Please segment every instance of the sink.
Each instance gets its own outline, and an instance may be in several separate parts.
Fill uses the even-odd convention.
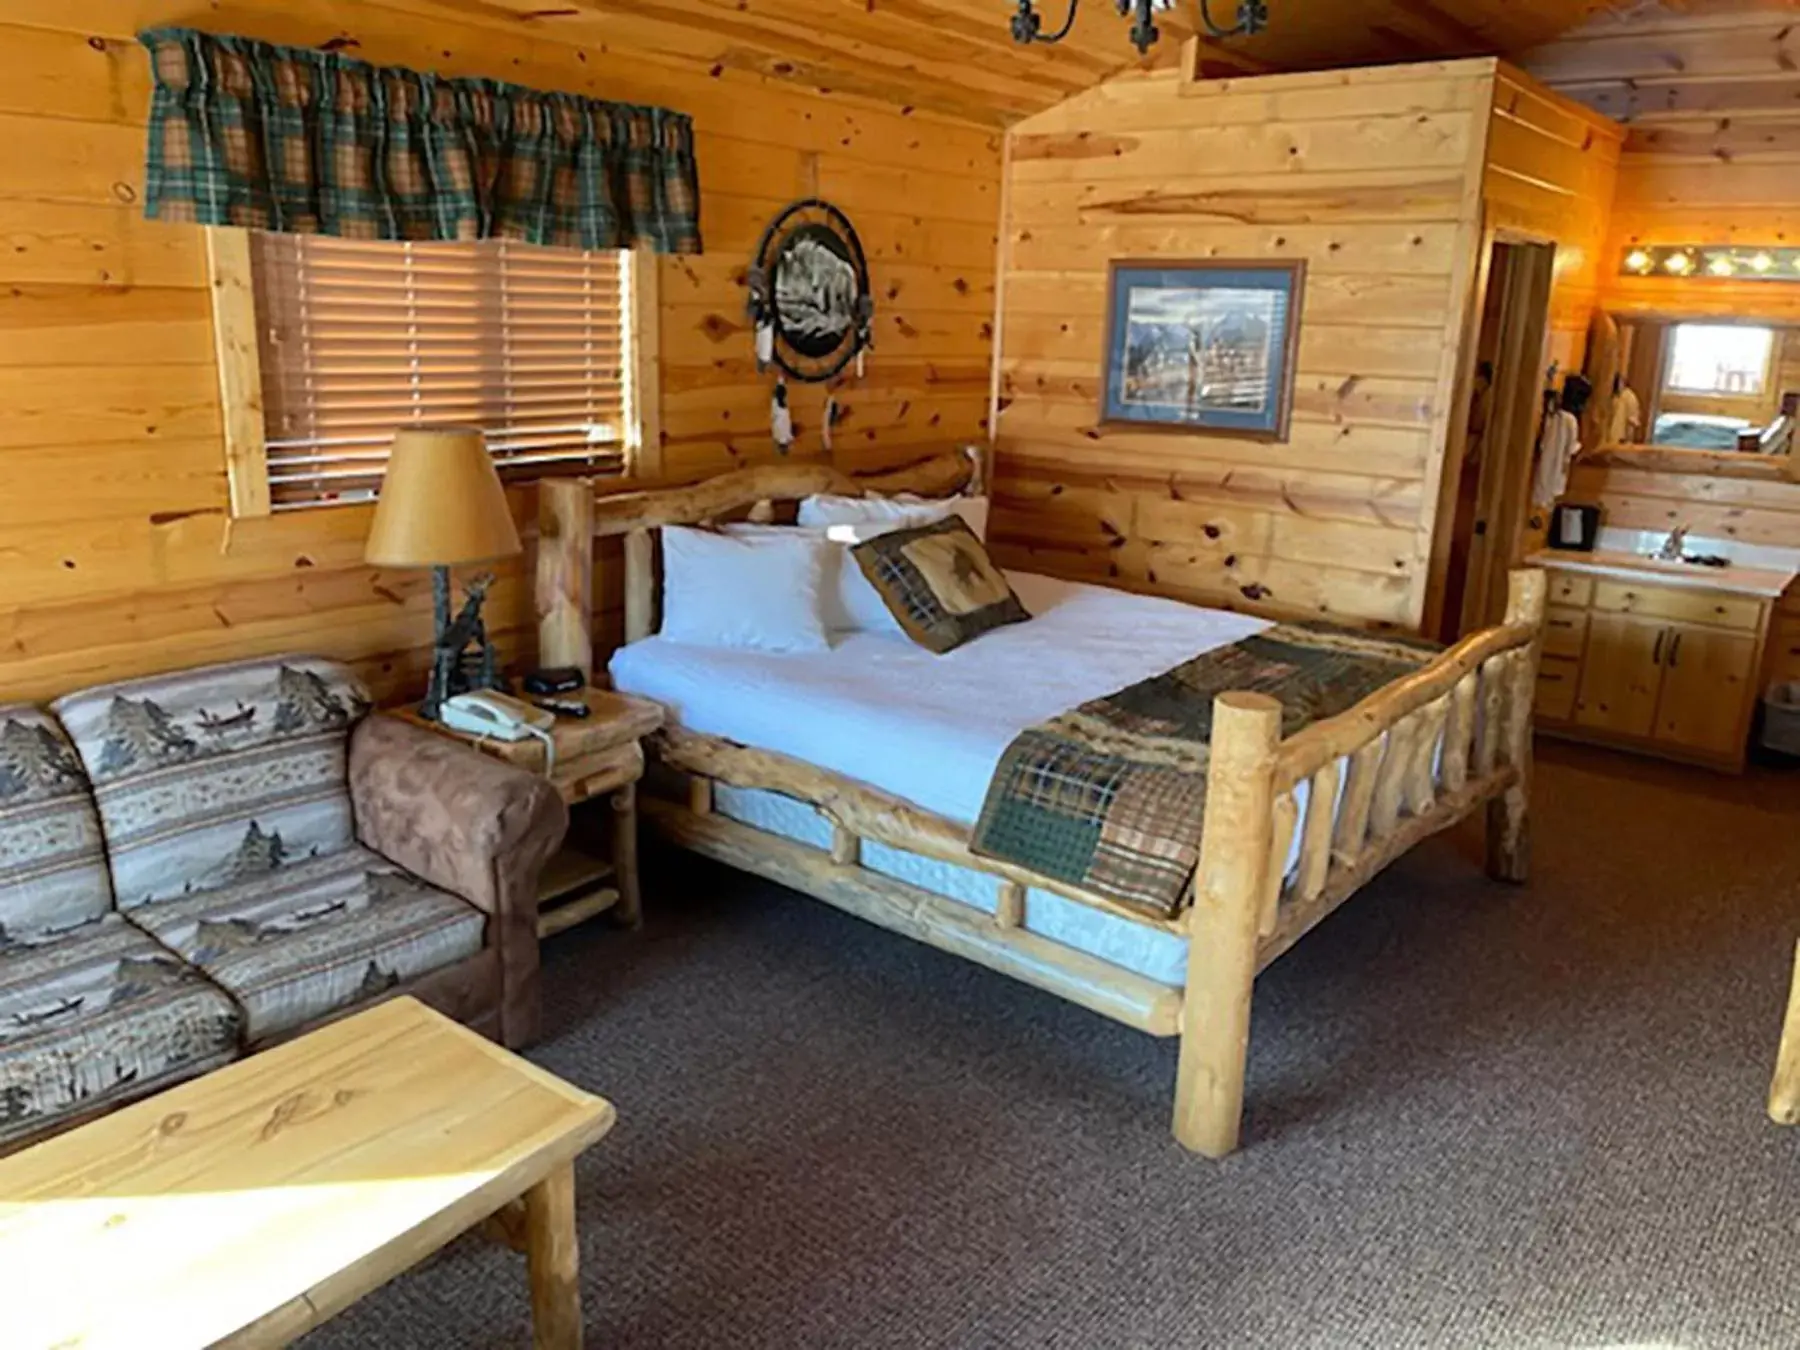
[[[1642,555],[1647,561],[1661,565],[1672,567],[1688,566],[1692,567],[1725,568],[1731,565],[1730,559],[1720,555],[1700,554],[1683,554],[1677,559],[1670,559],[1654,553]]]

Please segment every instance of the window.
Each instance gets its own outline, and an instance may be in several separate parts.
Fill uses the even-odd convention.
[[[410,421],[482,427],[503,479],[524,480],[562,474],[603,475],[625,473],[638,438],[631,343],[632,262],[630,252],[547,249],[500,240],[471,243],[410,243],[251,232],[248,240],[262,409],[262,464],[270,511],[369,500],[377,494],[394,429]],[[233,451],[233,474],[251,471]]]
[[[1768,382],[1774,339],[1774,330],[1765,327],[1684,323],[1674,326],[1669,372],[1665,387],[1676,392],[1706,395],[1760,396]]]

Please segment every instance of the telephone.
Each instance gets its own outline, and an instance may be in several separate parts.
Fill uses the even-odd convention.
[[[544,742],[546,759],[545,774],[553,774],[555,765],[554,715],[499,692],[485,690],[461,694],[445,700],[440,706],[439,718],[446,727],[481,737],[507,741],[535,738]]]
[[[455,696],[444,701],[440,707],[440,719],[448,727],[473,734],[511,741],[523,739],[534,734],[534,730],[545,731],[554,726],[554,716],[510,696],[493,691],[476,691]]]

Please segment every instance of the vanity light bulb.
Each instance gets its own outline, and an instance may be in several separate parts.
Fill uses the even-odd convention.
[[[1709,265],[1708,269],[1713,276],[1728,277],[1734,274],[1735,268],[1731,258],[1724,256],[1720,256],[1713,259]]]
[[[1749,264],[1752,269],[1759,274],[1768,272],[1774,265],[1774,259],[1766,252],[1759,252],[1751,257]]]
[[[1685,252],[1678,252],[1670,255],[1665,261],[1664,266],[1667,271],[1676,275],[1685,275],[1693,269],[1693,258]]]
[[[1647,252],[1641,249],[1635,249],[1626,257],[1625,264],[1628,269],[1637,273],[1647,273],[1651,268],[1653,260]]]

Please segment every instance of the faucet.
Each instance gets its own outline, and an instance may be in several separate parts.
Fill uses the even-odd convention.
[[[1686,537],[1691,527],[1684,522],[1672,530],[1663,543],[1655,556],[1660,560],[1673,562],[1682,560]]]

